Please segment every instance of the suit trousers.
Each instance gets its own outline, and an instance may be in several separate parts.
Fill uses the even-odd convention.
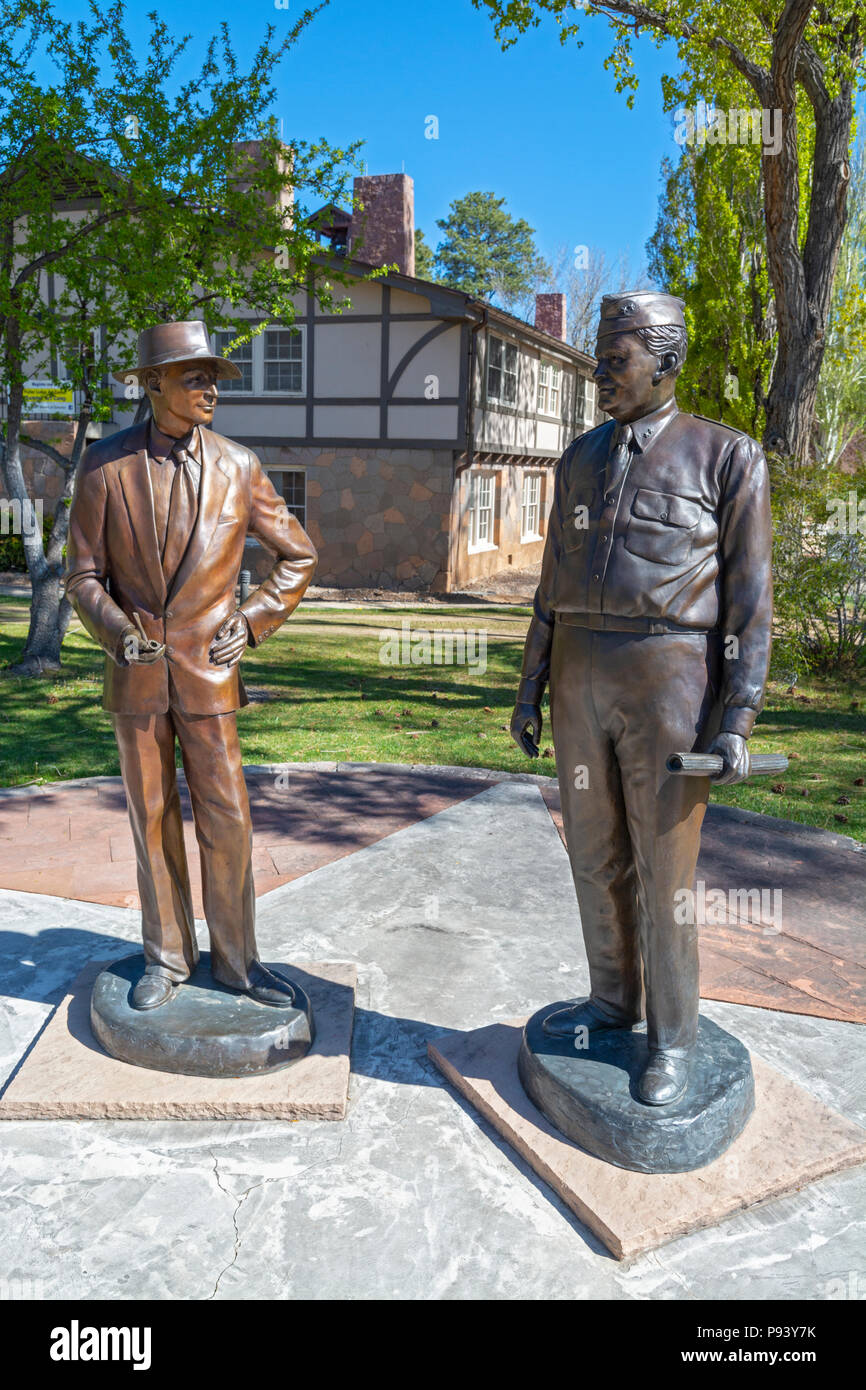
[[[704,749],[720,722],[715,707],[721,667],[720,640],[704,633],[643,635],[583,628],[556,621],[552,645],[550,683],[551,718],[565,832],[589,963],[592,1001],[613,1020],[634,1023],[646,1016],[649,1049],[685,1053],[697,1040],[699,981],[697,924],[675,920],[677,890],[692,889],[710,780],[668,774],[664,762],[673,751]]]
[[[144,949],[148,972],[166,976],[177,983],[187,978],[199,960],[175,764],[175,739],[179,743],[191,801],[201,862],[204,910],[210,936],[212,972],[221,983],[243,989],[248,983],[248,969],[257,956],[255,937],[255,900],[252,867],[252,825],[234,712],[196,717],[172,707],[165,714],[112,715],[136,853]]]

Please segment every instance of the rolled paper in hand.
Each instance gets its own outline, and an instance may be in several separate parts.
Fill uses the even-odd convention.
[[[712,777],[721,775],[724,769],[724,759],[719,755],[707,753],[675,752],[670,755],[666,765],[668,772],[689,776],[707,776]],[[788,767],[788,758],[782,754],[749,754],[749,769],[748,776],[768,776],[784,774]]]
[[[141,638],[141,645],[144,650],[153,651],[161,650],[162,643],[154,639],[148,639],[139,615],[137,611],[134,611],[132,616]]]

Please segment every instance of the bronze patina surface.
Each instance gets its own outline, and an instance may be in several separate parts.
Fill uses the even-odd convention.
[[[600,406],[613,418],[572,442],[558,464],[541,574],[526,646],[511,734],[529,755],[537,757],[543,691],[548,687],[564,827],[590,966],[591,999],[547,1014],[543,1026],[548,1038],[574,1038],[576,1029],[626,1029],[646,1018],[647,1054],[636,1097],[647,1107],[671,1106],[688,1092],[698,1033],[698,923],[677,911],[684,892],[692,889],[711,777],[676,775],[666,763],[674,751],[711,753],[723,761],[719,785],[748,776],[748,740],[761,707],[769,663],[772,613],[770,500],[766,461],[758,443],[733,428],[679,411],[674,386],[688,349],[681,300],[651,291],[604,297],[598,333],[596,378]]]
[[[135,845],[146,968],[133,991],[132,1006],[143,1011],[163,1007],[198,964],[198,952],[175,769],[175,747],[179,743],[195,820],[214,981],[281,1009],[293,1004],[292,986],[260,963],[255,937],[251,823],[234,711],[248,703],[237,666],[247,646],[260,646],[296,608],[312,576],[317,558],[312,543],[271,483],[254,453],[209,429],[217,401],[217,378],[238,374],[235,365],[212,354],[203,322],[161,324],[142,333],[135,376],[149,393],[154,418],[90,444],[80,468],[70,515],[66,591],[85,628],[105,651],[104,707],[112,715]],[[258,589],[238,608],[234,594],[248,533],[276,553],[276,564]]]

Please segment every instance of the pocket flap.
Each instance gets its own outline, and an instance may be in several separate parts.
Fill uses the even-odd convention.
[[[633,515],[642,519],[658,521],[679,527],[690,528],[696,525],[701,516],[701,508],[698,503],[674,494],[667,494],[646,489],[640,489],[636,494],[631,509]]]

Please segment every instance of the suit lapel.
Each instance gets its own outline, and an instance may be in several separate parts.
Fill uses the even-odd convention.
[[[221,461],[221,453],[210,431],[200,428],[199,433],[201,444],[201,480],[197,518],[189,544],[173,581],[170,592],[172,599],[176,596],[198,566],[209,544],[216,526],[230,481],[229,475]]]
[[[147,426],[145,422],[130,430],[127,442],[131,456],[119,468],[119,477],[135,542],[138,547],[147,573],[159,602],[164,602],[166,590],[157,537],[154,507],[146,452]]]

